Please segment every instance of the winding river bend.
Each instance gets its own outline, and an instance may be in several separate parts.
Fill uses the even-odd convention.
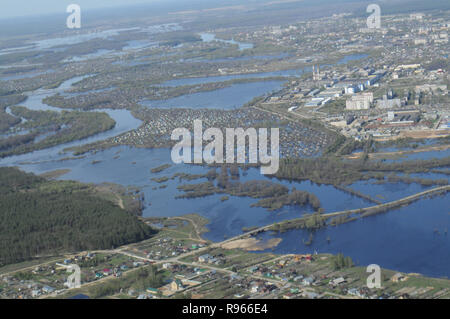
[[[117,123],[113,129],[103,132],[94,135],[86,138],[59,145],[53,147],[24,154],[5,158],[0,161],[0,165],[5,166],[19,166],[24,162],[30,162],[53,161],[60,159],[67,155],[62,152],[65,148],[83,145],[110,138],[137,128],[142,124],[142,121],[133,117],[130,111],[124,110],[103,109],[101,110],[95,110],[92,112],[105,112]],[[53,107],[43,103],[43,99],[47,97],[58,93],[63,94],[65,90],[69,89],[74,84],[87,76],[82,77],[76,77],[63,82],[58,88],[52,89],[39,89],[35,91],[26,93],[28,96],[26,100],[19,104],[31,110],[42,111],[52,111],[61,112],[60,108]],[[10,113],[9,107],[6,112]]]

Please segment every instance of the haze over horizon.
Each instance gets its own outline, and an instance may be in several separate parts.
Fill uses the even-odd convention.
[[[0,12],[0,19],[8,19],[17,17],[21,17],[56,14],[60,13],[65,15],[67,6],[71,4],[79,4],[83,10],[87,10],[107,8],[130,7],[140,5],[157,5],[176,11],[204,8],[234,6],[238,5],[255,4],[259,5],[266,2],[272,5],[296,2],[304,4],[333,2],[335,0],[318,0],[314,1],[302,0],[277,0],[273,1],[269,0],[181,0],[96,0],[95,2],[87,0],[34,0],[32,3],[40,2],[38,6],[30,5],[30,0],[3,0],[2,10]],[[366,2],[369,0],[344,0],[344,2]],[[373,0],[372,2],[381,2]]]
[[[32,2],[39,2],[38,6],[30,5],[30,0],[3,0],[2,10],[0,12],[0,19],[5,19],[9,18],[42,15],[61,13],[65,13],[68,5],[73,4],[78,4],[84,9],[96,9],[126,6],[148,4],[166,2],[168,2],[163,0],[98,0],[94,1],[84,0],[35,0]]]

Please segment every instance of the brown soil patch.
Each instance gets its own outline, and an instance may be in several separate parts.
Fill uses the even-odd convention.
[[[223,244],[221,247],[227,249],[238,249],[236,248],[243,249],[249,251],[260,251],[275,247],[283,240],[280,238],[273,238],[269,240],[264,242],[253,237],[251,238],[242,239]]]

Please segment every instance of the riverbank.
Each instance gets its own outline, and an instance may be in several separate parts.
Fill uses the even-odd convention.
[[[253,238],[241,239],[223,244],[221,247],[225,249],[242,249],[246,251],[262,251],[268,249],[273,248],[280,244],[282,240],[281,238],[273,238],[266,241],[265,242],[252,237]]]
[[[369,158],[378,160],[381,159],[395,159],[399,158],[403,155],[406,155],[420,153],[436,151],[441,151],[450,149],[450,145],[439,145],[433,146],[422,147],[414,149],[408,150],[401,150],[393,152],[382,152],[370,153],[368,154]],[[351,159],[360,159],[364,153],[362,152],[358,152],[344,157],[346,158]]]

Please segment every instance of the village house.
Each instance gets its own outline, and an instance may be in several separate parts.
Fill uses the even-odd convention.
[[[155,294],[155,295],[159,293],[159,290],[155,288],[150,287],[149,289],[148,287],[146,291],[151,294]]]
[[[301,295],[304,297],[310,299],[317,299],[319,296],[320,295],[314,292],[305,292]]]
[[[208,254],[203,254],[205,255],[202,255],[198,257],[198,261],[202,263],[206,263],[212,258],[213,258],[212,256]]]
[[[283,295],[283,299],[294,299],[296,297],[295,294],[289,292]]]
[[[308,278],[304,278],[302,282],[302,285],[307,286],[311,286],[314,282],[314,278],[310,277],[306,277]]]
[[[406,281],[409,278],[400,273],[397,273],[395,274],[391,277],[391,281],[395,283]]]
[[[52,293],[56,290],[52,287],[48,286],[45,286],[42,288],[42,292],[45,293]]]
[[[250,289],[251,293],[257,293],[261,291],[264,285],[263,283],[258,281],[259,282],[253,282],[251,283],[251,287]]]
[[[338,277],[340,278],[337,278],[333,280],[330,281],[330,285],[333,286],[337,286],[346,282],[346,280],[342,277]]]
[[[363,292],[359,289],[356,288],[352,288],[347,291],[347,294],[358,297],[364,298],[365,296]]]
[[[170,289],[172,292],[176,292],[181,290],[184,289],[184,286],[180,279],[174,279],[170,284]]]

